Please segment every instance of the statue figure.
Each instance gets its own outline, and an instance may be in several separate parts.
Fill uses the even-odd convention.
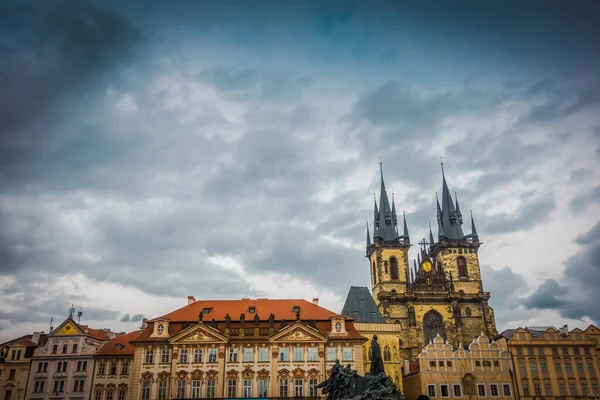
[[[269,327],[272,328],[274,327],[274,319],[275,317],[273,313],[271,313],[268,318]]]
[[[280,326],[279,329],[282,329],[286,327],[287,325],[288,327],[288,324],[286,320],[285,319],[280,322]]]
[[[458,302],[456,300],[452,302],[453,314],[453,318],[457,327],[461,327],[462,325],[462,318],[461,314],[460,309],[458,306]]]
[[[226,314],[225,319],[225,327],[228,328],[230,327],[231,318],[230,318],[229,314]]]
[[[377,335],[373,335],[371,346],[371,357],[370,375],[378,375],[384,373],[384,369],[383,362],[381,355],[381,350],[380,346],[378,342]]]
[[[210,326],[213,328],[217,329],[218,327],[216,320],[215,321],[214,317],[210,323]]]
[[[416,322],[415,311],[414,307],[411,305],[409,305],[408,310],[408,314],[409,326],[416,326]]]
[[[316,322],[315,320],[311,320],[308,325],[308,326],[312,328],[317,329]]]
[[[300,321],[300,310],[298,307],[298,310],[296,312],[296,320],[299,321]]]
[[[240,324],[243,328],[245,321],[245,315],[243,312],[240,316]]]
[[[257,326],[259,325],[260,319],[259,315],[257,314],[255,314],[254,319],[254,325]]]
[[[201,311],[200,313],[199,311],[198,317],[198,321],[201,322],[203,321],[203,317],[204,313]]]

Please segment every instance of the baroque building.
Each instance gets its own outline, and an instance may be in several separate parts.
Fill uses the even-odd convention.
[[[47,335],[42,332],[34,332],[34,333],[11,340],[0,345],[0,399],[7,400],[20,400],[25,399],[25,391],[30,370],[30,362],[35,349],[39,346],[44,345],[47,339]]]
[[[353,365],[359,374],[363,374],[362,351],[365,340],[354,327],[351,319],[319,307],[317,298],[310,302],[303,300],[246,299],[236,300],[196,300],[189,295],[187,306],[152,320],[146,320],[138,337],[130,341],[134,349],[128,398],[141,400],[179,398],[318,397],[317,384],[326,378],[336,360]]]
[[[402,229],[399,231],[395,200],[390,203],[384,182],[382,165],[380,164],[381,179],[379,203],[374,198],[374,222],[372,238],[367,226],[366,256],[370,265],[372,295],[386,322],[401,324],[400,343],[404,359],[415,360],[422,348],[439,336],[457,345],[470,342],[482,333],[489,337],[497,335],[493,310],[488,304],[490,293],[483,290],[478,253],[481,243],[471,214],[471,234],[463,233],[463,216],[457,199],[453,200],[442,168],[442,187],[441,202],[437,199],[437,216],[438,228],[437,241],[429,226],[429,241],[423,240],[419,243],[417,259],[410,263],[408,253],[412,245],[405,214],[402,220]]]
[[[515,378],[519,397],[523,399],[558,396],[562,398],[575,398],[579,396],[600,396],[599,368],[598,337],[600,330],[592,325],[584,331],[580,329],[568,330],[567,325],[560,329],[552,327],[530,327],[504,330],[498,337],[498,343],[504,342],[512,355],[515,372]]]
[[[374,335],[376,335],[381,349],[386,374],[395,384],[400,391],[402,391],[403,360],[401,356],[401,350],[399,341],[402,328],[400,324],[390,324],[385,321],[375,303],[368,288],[352,286],[350,289],[344,304],[341,314],[345,316],[353,319],[353,325],[360,334],[367,338],[367,342],[363,343],[363,368],[365,372],[369,372],[371,361],[371,342]]]
[[[426,346],[415,361],[408,368],[403,378],[405,399],[415,399],[421,394],[425,394],[432,398],[495,398],[512,399],[516,398],[513,387],[511,356],[505,347],[488,339],[489,338],[482,334],[469,344],[468,348],[460,347],[456,348],[440,336],[436,336],[431,343]]]
[[[26,392],[26,399],[49,399],[58,398],[81,399],[90,399],[94,366],[94,356],[106,341],[118,335],[106,329],[93,329],[74,321],[70,311],[70,316],[48,334],[46,343],[36,348],[31,359],[31,363]]]

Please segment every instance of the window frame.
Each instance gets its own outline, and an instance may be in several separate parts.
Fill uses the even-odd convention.
[[[460,384],[453,384],[452,387],[452,391],[453,397],[458,398],[462,398],[462,385]],[[457,388],[458,390],[458,396],[457,393]]]
[[[437,396],[436,389],[436,385],[434,384],[427,384],[427,395],[431,398],[436,398]]]

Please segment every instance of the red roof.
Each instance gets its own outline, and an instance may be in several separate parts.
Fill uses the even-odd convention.
[[[167,314],[161,317],[171,320],[173,322],[198,321],[199,313],[206,308],[210,309],[210,313],[204,314],[203,322],[209,322],[214,318],[217,322],[225,320],[225,317],[228,313],[232,321],[239,321],[241,313],[245,313],[246,323],[252,320],[255,313],[260,316],[261,321],[266,321],[271,313],[273,313],[276,321],[286,320],[287,321],[295,321],[297,317],[293,307],[299,306],[300,310],[301,320],[328,320],[332,317],[343,317],[337,314],[304,299],[256,299],[252,300],[248,299],[241,300],[199,300]],[[253,314],[249,310],[252,306],[255,310]]]
[[[86,325],[77,324],[80,329],[89,336],[95,339],[102,341],[108,340],[109,338],[108,333],[110,332],[104,331],[106,330],[90,328]]]
[[[32,340],[33,336],[32,334],[25,335],[15,339],[10,340],[6,342],[0,344],[0,347],[11,344],[12,345],[39,346],[44,345],[47,341],[47,334],[41,332],[38,343],[34,343]]]
[[[140,334],[139,330],[135,331],[121,335],[105,343],[105,344],[96,355],[101,356],[113,356],[117,355],[128,356],[134,356],[134,346],[129,343],[133,340],[137,339]]]

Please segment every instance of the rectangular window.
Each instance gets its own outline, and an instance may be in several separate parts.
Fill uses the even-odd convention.
[[[491,397],[499,397],[499,392],[498,385],[496,384],[490,384],[490,393]]]
[[[121,366],[121,375],[128,375],[129,373],[129,361],[123,360]]]
[[[545,395],[548,396],[552,396],[552,390],[551,383],[549,382],[544,382],[544,387]]]
[[[522,355],[523,353],[523,349],[520,347],[518,347],[517,350],[517,355]]]
[[[580,354],[579,350],[580,349],[576,347],[572,349],[574,350],[573,351],[575,355],[579,355]]]
[[[217,349],[213,348],[211,348],[210,350],[209,348],[208,362],[211,363],[216,363],[217,361]]]
[[[238,349],[236,348],[230,348],[229,351],[229,362],[238,362]]]
[[[334,347],[328,347],[327,350],[327,361],[335,361],[336,359],[336,348]]]
[[[576,396],[577,394],[577,388],[575,383],[569,383],[569,387],[570,395],[572,396]]]
[[[519,365],[519,371],[522,376],[525,376],[526,374],[526,369],[525,364],[524,362],[520,362]]]
[[[168,348],[163,348],[161,352],[161,363],[165,364],[170,362],[170,352]]]
[[[343,361],[352,361],[353,358],[352,349],[351,347],[344,347],[343,350]]]
[[[558,348],[554,347],[552,349],[552,354],[554,355],[558,355]]]
[[[506,397],[511,397],[512,395],[511,387],[510,384],[504,384],[502,385],[503,389],[503,395]]]
[[[65,381],[63,380],[55,380],[54,383],[54,387],[53,392],[58,393],[62,393],[64,390],[64,385]]]
[[[559,388],[559,392],[560,396],[565,396],[567,395],[566,384],[564,383],[560,383],[558,384]]]
[[[116,361],[112,361],[110,364],[109,373],[109,375],[116,375],[117,373],[117,363]]]
[[[167,394],[167,382],[165,381],[160,381],[158,384],[158,399],[161,400],[166,400],[168,395]]]
[[[540,369],[542,373],[546,373],[548,372],[547,363],[545,361],[541,361],[540,364]]]
[[[58,362],[57,367],[57,372],[66,372],[67,368],[67,363],[66,361],[64,362]]]
[[[15,379],[16,371],[15,369],[10,369],[9,374],[9,380],[13,380]]]
[[[245,347],[243,353],[243,361],[246,362],[253,362],[253,348],[251,347]]]
[[[269,349],[265,347],[261,347],[260,349],[259,347],[259,362],[268,362],[268,353]]]
[[[94,392],[94,396],[95,400],[102,400],[102,393],[104,393],[100,390],[98,389]],[[144,394],[142,390],[142,400],[149,400],[149,394],[148,397],[144,397]]]
[[[308,350],[308,361],[317,361],[318,359],[317,347],[309,347]]]
[[[253,397],[252,394],[252,380],[250,379],[244,379],[243,382],[243,397],[245,398],[249,398]]]
[[[118,394],[118,400],[125,400],[126,398],[126,390],[124,389],[119,389]]]
[[[301,347],[295,347],[294,350],[294,361],[302,361],[303,359],[303,348]]]
[[[66,354],[68,351],[68,344],[63,344],[62,349],[62,354]]]
[[[435,368],[436,366],[436,361],[429,361],[429,364],[430,368]]]
[[[280,379],[280,383],[279,388],[280,390],[279,397],[288,397],[288,380],[286,379]]]
[[[202,363],[203,359],[203,350],[200,348],[196,348],[194,352],[194,363]]]
[[[188,362],[188,350],[187,348],[185,349],[180,349],[179,354],[179,363],[184,364]]]
[[[37,372],[39,373],[43,373],[47,372],[48,362],[41,362],[38,364],[38,368]]]
[[[541,391],[541,387],[539,383],[534,383],[534,394],[537,396],[541,396],[542,392]]]
[[[185,380],[181,379],[177,380],[177,398],[179,399],[183,399],[186,397],[185,394],[186,385]]]
[[[228,389],[227,393],[229,398],[236,398],[237,386],[237,381],[232,379],[230,380],[228,380],[228,386],[227,384]]]
[[[565,363],[566,371],[568,373],[572,373],[572,364],[570,363]]]
[[[141,396],[142,400],[150,400],[150,395],[151,383],[149,382],[143,382],[142,385]],[[100,397],[98,399],[98,395],[97,398],[98,400],[101,399],[102,393],[101,391],[97,391],[96,394],[100,393]]]
[[[39,380],[37,381],[35,381],[34,390],[34,392],[39,393],[44,393],[45,381]]]
[[[84,385],[85,381],[82,379],[78,379],[74,380],[74,387],[73,391],[76,392],[83,392],[84,390]]]
[[[539,347],[538,349],[538,353],[539,355],[543,355],[545,354],[544,349],[543,347]]]
[[[555,369],[557,374],[562,373],[562,366],[560,362],[555,362]]]
[[[281,361],[289,361],[289,349],[287,348],[280,348],[279,359]]]
[[[592,383],[592,391],[594,395],[596,395],[600,394],[600,392],[599,387],[597,383]]]
[[[478,396],[481,397],[486,397],[486,388],[485,384],[478,384]]]
[[[522,383],[523,395],[526,396],[530,396],[530,394],[529,385],[526,383]]]
[[[584,374],[584,367],[582,362],[577,362],[576,364],[577,372],[580,374]]]
[[[567,347],[563,347],[562,350],[563,355],[567,355],[569,354],[568,349]]]
[[[148,349],[147,351],[146,349],[145,359],[145,363],[149,364],[153,364],[154,362],[154,352],[152,349]]]
[[[452,367],[452,361],[447,361],[446,364],[447,367]]]
[[[535,361],[531,361],[530,363],[530,367],[532,374],[538,373],[537,372],[537,363]]]
[[[215,396],[216,380],[214,379],[209,379],[207,382],[207,398],[214,398]]]
[[[590,349],[586,347],[585,349],[584,347],[584,354],[586,355],[590,355]]]
[[[529,347],[528,350],[528,354],[530,355],[534,355],[534,349],[531,347]]]
[[[76,343],[72,345],[72,353],[77,353],[78,351],[78,344]]]
[[[595,374],[594,368],[594,364],[592,362],[588,362],[587,364],[588,370],[589,375],[592,376]]]
[[[454,397],[462,397],[462,389],[460,384],[454,384],[453,387],[453,391]]]
[[[106,400],[113,400],[114,398],[114,391],[112,390],[108,390],[106,393]]]
[[[191,397],[194,399],[198,399],[200,398],[201,382],[200,380],[193,380],[192,383],[191,388],[192,386]]]
[[[581,393],[583,396],[587,396],[589,394],[588,391],[588,386],[586,382],[580,382],[581,389]]]
[[[77,363],[77,367],[76,371],[79,372],[87,371],[87,361],[78,361]]]
[[[432,384],[428,384],[427,386],[428,396],[432,398],[435,398],[436,396],[436,389],[435,385]]]
[[[318,385],[318,383],[317,379],[310,379],[309,382],[309,396],[312,397],[318,397],[318,390],[316,386]]]
[[[297,379],[294,379],[294,393],[295,397],[303,397],[303,386],[304,382],[303,379],[299,378],[295,378]]]
[[[268,383],[267,379],[262,378],[258,380],[258,386],[259,390],[258,397],[262,398],[266,398],[268,397],[267,392],[268,394]]]
[[[449,397],[449,388],[447,384],[441,384],[440,387],[440,395],[442,398]]]
[[[52,350],[52,354],[57,354],[58,352],[58,346],[56,343],[54,346],[53,344]]]

